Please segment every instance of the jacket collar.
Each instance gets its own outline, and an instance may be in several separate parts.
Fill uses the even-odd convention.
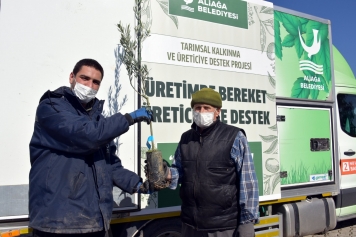
[[[73,107],[82,111],[83,112],[87,113],[91,113],[97,111],[101,113],[103,109],[104,100],[99,100],[95,98],[90,102],[92,106],[91,112],[86,110],[82,105],[80,101],[69,87],[63,86],[53,91],[49,91],[49,90],[41,97],[40,102],[46,99],[49,99],[52,107],[57,111],[58,111],[55,107],[55,106],[52,102],[51,98],[58,98],[65,97]]]
[[[77,97],[73,92],[73,90],[68,87],[65,87],[64,94],[64,95],[71,104],[76,108],[78,108],[84,112],[92,114],[90,113],[92,113],[98,110],[101,113],[103,109],[104,100],[99,100],[96,98],[95,98],[87,104],[86,108],[83,107],[80,101]]]

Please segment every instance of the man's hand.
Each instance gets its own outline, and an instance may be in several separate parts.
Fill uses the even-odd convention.
[[[138,193],[147,194],[151,194],[156,191],[159,191],[157,190],[156,190],[152,184],[151,185],[147,179],[139,188]]]
[[[135,123],[143,121],[147,122],[147,124],[150,124],[153,119],[153,114],[152,110],[144,107],[134,111],[129,114],[125,114],[125,116],[128,121],[130,126],[134,124]]]

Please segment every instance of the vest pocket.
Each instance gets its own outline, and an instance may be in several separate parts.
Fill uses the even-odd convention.
[[[210,171],[214,173],[225,173],[229,171],[231,169],[228,167],[211,167],[213,168],[208,168],[209,170]]]

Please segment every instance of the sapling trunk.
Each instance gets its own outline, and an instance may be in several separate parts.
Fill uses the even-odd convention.
[[[120,58],[125,66],[129,77],[131,87],[145,100],[144,105],[151,110],[149,98],[146,94],[146,87],[149,73],[148,70],[147,65],[142,64],[142,58],[141,54],[143,41],[150,35],[149,24],[142,25],[142,0],[135,0],[135,4],[134,11],[137,24],[134,29],[136,38],[131,40],[130,29],[130,25],[124,28],[120,22],[118,25],[118,29],[121,35],[120,43],[124,50],[124,52]],[[153,126],[151,120],[150,125],[150,135],[152,139],[152,149],[146,152],[147,170],[147,177],[150,183],[154,183],[160,181],[159,177],[164,177],[165,173],[163,164],[163,160],[161,151],[156,150],[153,134]],[[137,80],[137,89],[135,88],[134,81]]]
[[[142,4],[143,0],[135,0],[134,12],[137,24],[134,28],[136,38],[131,40],[130,29],[130,25],[124,27],[121,22],[117,25],[120,33],[121,34],[120,43],[124,50],[124,52],[120,58],[125,66],[129,77],[131,87],[144,99],[148,108],[150,108],[149,98],[146,94],[146,82],[148,78],[148,70],[146,65],[142,65],[142,58],[141,54],[142,50],[142,44],[145,39],[149,36],[150,32],[149,25],[142,25]],[[152,121],[150,124],[150,134],[153,139],[153,134]],[[152,140],[152,150],[156,150],[154,141]],[[135,88],[134,83],[134,79],[137,79],[137,89]]]

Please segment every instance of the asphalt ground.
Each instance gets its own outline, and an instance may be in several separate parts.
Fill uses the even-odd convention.
[[[332,230],[325,234],[309,235],[303,237],[307,237],[350,237],[356,237],[356,219],[351,219],[353,220],[342,221],[344,222],[339,222],[334,230]]]

